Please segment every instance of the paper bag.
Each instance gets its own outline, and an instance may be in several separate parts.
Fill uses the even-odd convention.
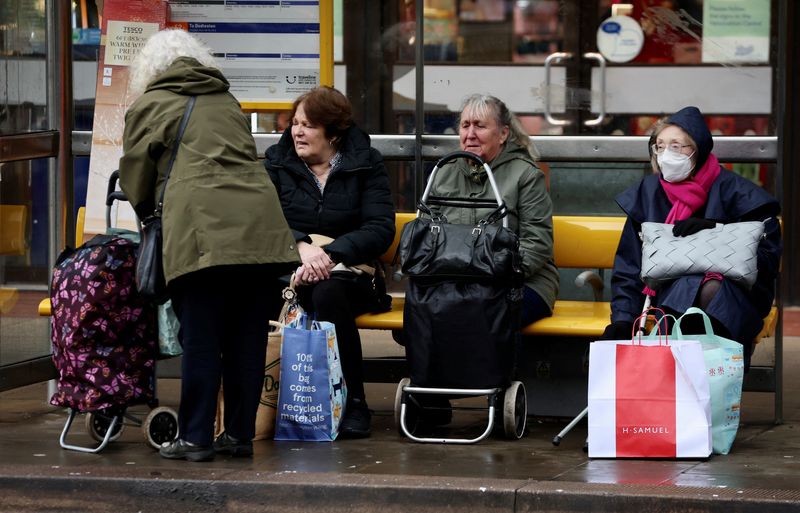
[[[255,422],[255,435],[253,440],[271,439],[274,435],[280,376],[280,356],[283,325],[271,320],[266,355],[263,385]],[[215,437],[220,435],[224,430],[224,410],[223,385],[219,389],[215,427]]]
[[[256,418],[256,423],[254,440],[269,439],[273,438],[275,431],[275,424],[279,390],[280,374],[280,360],[282,340],[283,325],[270,320],[270,329],[266,354],[263,387]]]
[[[589,457],[706,458],[711,454],[711,423],[709,386],[701,346],[697,340],[669,341],[668,346],[654,340],[628,341],[596,341],[590,345],[588,405],[589,441]]]

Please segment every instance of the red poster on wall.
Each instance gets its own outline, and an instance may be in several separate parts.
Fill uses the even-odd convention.
[[[137,96],[128,91],[129,67],[138,51],[150,35],[166,27],[168,4],[165,0],[106,0],[103,4],[100,53],[99,57],[96,88],[96,98],[86,206],[86,220],[84,233],[88,235],[105,232],[105,203],[108,178],[117,167],[122,153],[122,139],[125,111]],[[135,215],[128,205],[120,205],[117,219],[120,226],[131,228],[135,227]]]

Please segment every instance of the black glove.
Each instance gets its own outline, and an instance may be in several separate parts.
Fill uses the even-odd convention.
[[[682,237],[694,234],[705,229],[715,228],[716,223],[707,219],[691,217],[685,220],[674,222],[673,235]]]
[[[627,321],[614,321],[606,327],[603,333],[598,340],[631,340],[633,331],[633,322]]]

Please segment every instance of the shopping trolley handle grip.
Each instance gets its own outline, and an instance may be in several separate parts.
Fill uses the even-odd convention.
[[[460,158],[465,158],[473,161],[480,166],[484,166],[484,162],[482,158],[476,154],[470,152],[464,151],[456,151],[446,155],[437,161],[436,166],[437,168],[441,167],[447,163]]]
[[[106,206],[109,207],[116,201],[127,201],[125,194],[121,190],[117,190],[116,186],[119,179],[119,170],[114,170],[111,174],[109,178],[106,197]]]

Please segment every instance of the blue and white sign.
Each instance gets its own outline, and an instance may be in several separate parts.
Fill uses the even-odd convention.
[[[612,16],[601,23],[597,33],[597,44],[598,50],[609,62],[628,62],[634,59],[641,51],[644,41],[644,34],[638,22],[629,16]]]
[[[296,97],[325,82],[321,76],[321,63],[329,59],[321,43],[322,24],[328,21],[321,18],[321,0],[230,0],[216,1],[170,0],[170,23],[180,26],[204,41],[213,51],[223,72],[231,85],[230,91],[244,107],[256,108],[279,104],[290,105]]]

